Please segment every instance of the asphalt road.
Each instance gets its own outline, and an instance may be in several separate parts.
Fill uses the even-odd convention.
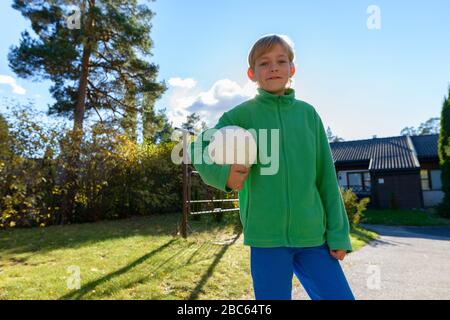
[[[375,225],[364,225],[364,227],[378,233],[380,237],[359,250],[348,255],[341,264],[354,294],[357,300],[385,299],[394,300],[412,299],[416,300],[423,299],[441,299],[450,300],[450,227],[399,227]],[[293,299],[309,299],[302,286],[293,290]]]

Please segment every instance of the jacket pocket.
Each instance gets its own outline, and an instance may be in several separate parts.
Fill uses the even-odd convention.
[[[326,227],[326,216],[318,190],[313,186],[302,195],[310,201],[301,203],[300,201],[294,203],[294,217],[291,221],[292,225],[292,236],[305,239],[316,239],[324,235]]]
[[[326,214],[319,191],[318,191],[317,187],[314,187],[315,193],[315,197],[314,206],[315,210],[313,210],[314,214],[314,216],[310,218],[312,219],[311,223],[313,223],[317,229],[325,231],[326,227]]]

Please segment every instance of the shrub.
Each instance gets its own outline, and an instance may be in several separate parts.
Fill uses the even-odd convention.
[[[86,130],[79,148],[73,142],[77,135],[63,127],[44,128],[35,119],[39,119],[29,110],[22,109],[13,111],[11,124],[8,133],[8,145],[11,152],[0,155],[0,227],[45,226],[52,224],[96,221],[102,219],[122,218],[135,215],[181,211],[181,193],[182,183],[181,166],[173,163],[171,159],[171,152],[177,142],[165,142],[158,144],[146,143],[140,144],[131,140],[118,128],[112,123],[97,123]],[[63,220],[61,208],[65,196],[69,191],[74,193],[73,213]],[[74,154],[78,154],[78,160],[74,166]]]
[[[345,207],[348,217],[349,223],[352,225],[358,225],[363,215],[363,211],[365,211],[367,205],[370,201],[370,198],[366,197],[359,200],[358,199],[357,195],[353,192],[351,188],[346,190],[341,186],[341,194],[344,201]]]

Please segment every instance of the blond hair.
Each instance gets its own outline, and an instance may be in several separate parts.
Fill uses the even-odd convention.
[[[284,47],[287,53],[290,63],[293,63],[294,57],[294,51],[293,46],[294,48],[293,42],[287,36],[283,35],[270,34],[262,37],[258,39],[251,49],[248,56],[248,62],[249,66],[253,71],[255,68],[255,64],[256,60],[267,52],[269,52],[275,45],[279,44]]]

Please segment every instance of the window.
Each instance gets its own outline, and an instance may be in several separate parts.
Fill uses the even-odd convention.
[[[422,169],[420,170],[421,182],[422,190],[428,191],[429,189],[430,191],[430,183],[429,179],[428,170],[424,169]]]
[[[364,172],[364,185],[365,189],[370,189],[371,185],[371,181],[370,174],[369,172]]]
[[[370,192],[371,188],[370,173],[366,171],[364,172],[348,172],[347,175],[347,188],[352,188],[352,190],[356,193],[361,193]]]
[[[431,184],[431,189],[434,190],[440,190],[442,189],[441,180],[441,170],[430,170]]]
[[[362,186],[362,184],[361,173],[349,173],[348,176],[349,179],[348,184],[351,186]]]

